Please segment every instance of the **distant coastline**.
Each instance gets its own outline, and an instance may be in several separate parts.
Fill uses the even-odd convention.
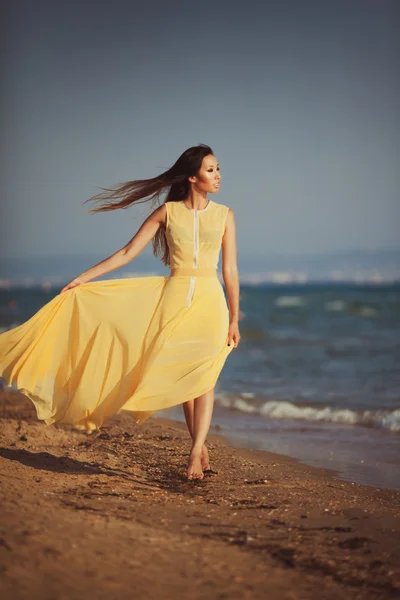
[[[238,257],[241,284],[256,285],[273,284],[282,285],[326,283],[335,284],[391,284],[400,282],[400,249],[361,250],[357,249],[310,254],[288,254],[260,253],[248,254],[239,250]],[[16,257],[1,257],[0,262],[0,287],[4,289],[18,287],[30,288],[35,287],[53,288],[64,285],[82,271],[105,258],[107,252],[103,255],[60,255]],[[125,268],[112,272],[101,279],[113,279],[129,277],[158,276],[168,275],[169,269],[163,266],[155,256],[147,249]]]

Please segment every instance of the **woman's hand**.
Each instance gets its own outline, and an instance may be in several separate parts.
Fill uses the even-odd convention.
[[[76,277],[65,286],[60,292],[60,294],[70,289],[82,284],[86,282],[81,278],[80,277]]]
[[[238,345],[241,337],[240,335],[238,323],[236,321],[229,323],[228,336],[228,345],[231,345],[232,341],[234,341],[234,346],[236,349]]]

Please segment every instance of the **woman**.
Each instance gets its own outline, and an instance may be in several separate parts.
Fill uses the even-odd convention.
[[[138,423],[142,422],[155,411],[182,403],[192,442],[187,472],[188,479],[202,479],[204,471],[210,468],[205,443],[212,417],[215,384],[229,352],[239,344],[239,282],[236,255],[235,215],[231,209],[208,198],[219,190],[221,172],[210,146],[200,145],[186,150],[169,170],[152,179],[132,181],[104,191],[86,201],[106,201],[90,212],[96,212],[126,208],[142,199],[157,201],[163,191],[168,192],[165,202],[151,213],[134,236],[123,248],[69,282],[61,292],[24,324],[0,335],[0,373],[10,386],[14,381],[18,388],[34,402],[38,417],[47,423],[62,422],[90,431],[100,428],[104,420],[122,410],[131,412]],[[171,269],[169,276],[141,277],[90,282],[95,278],[125,265],[137,256],[153,240],[153,252]],[[223,258],[222,272],[228,296],[229,310],[216,272],[221,247]]]

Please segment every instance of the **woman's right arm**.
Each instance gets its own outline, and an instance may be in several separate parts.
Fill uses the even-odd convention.
[[[60,293],[83,283],[86,283],[95,278],[103,275],[111,271],[119,268],[127,264],[140,254],[143,250],[153,238],[161,225],[165,224],[166,218],[166,207],[163,203],[161,206],[154,210],[148,218],[143,223],[137,232],[127,244],[112,255],[92,267],[71,281],[62,289]]]

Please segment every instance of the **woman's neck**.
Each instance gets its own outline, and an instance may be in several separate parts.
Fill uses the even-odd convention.
[[[187,198],[183,201],[187,207],[193,210],[202,210],[208,206],[209,200],[207,197],[207,194],[202,194],[198,192],[189,192]]]

